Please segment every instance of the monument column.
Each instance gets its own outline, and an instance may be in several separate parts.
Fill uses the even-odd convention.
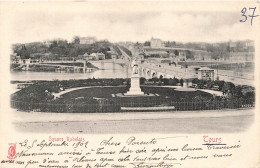
[[[130,90],[124,95],[144,95],[144,92],[141,91],[140,84],[140,78],[138,65],[136,61],[136,58],[132,63],[132,69],[133,67],[131,78],[131,83]]]

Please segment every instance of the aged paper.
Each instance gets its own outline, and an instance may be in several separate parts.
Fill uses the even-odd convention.
[[[0,132],[1,137],[0,150],[0,167],[34,168],[38,167],[55,168],[132,168],[211,167],[256,168],[260,166],[259,125],[258,101],[259,97],[259,67],[260,8],[259,3],[251,1],[225,2],[161,2],[157,1],[145,2],[122,2],[0,2],[0,35],[1,79]]]

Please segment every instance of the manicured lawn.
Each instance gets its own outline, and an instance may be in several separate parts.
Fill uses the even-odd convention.
[[[100,98],[112,98],[112,94],[119,93],[126,93],[128,89],[127,87],[92,87],[94,88],[89,88],[77,90],[67,93],[63,95],[62,94],[63,99],[71,99],[81,97],[86,97],[91,98],[95,97]]]
[[[155,94],[160,96],[148,96],[126,97],[112,97],[112,94],[121,93],[126,93],[129,89],[126,87],[98,87],[100,88],[92,87],[94,88],[89,88],[72,91],[63,95],[62,96],[61,100],[57,101],[70,102],[79,98],[82,100],[77,100],[78,102],[81,101],[86,101],[90,100],[94,98],[105,98],[111,100],[112,100],[117,104],[121,104],[128,105],[130,104],[134,106],[134,104],[144,106],[161,105],[165,103],[173,102],[186,101],[190,101],[194,100],[194,98],[199,96],[207,99],[211,99],[212,95],[211,94],[199,91],[186,92],[180,91],[176,91],[172,88],[154,87],[143,87],[141,88],[144,93],[149,94]]]
[[[85,80],[51,81],[35,81],[34,84],[11,95],[11,107],[24,111],[58,112],[72,113],[115,112],[121,111],[121,107],[174,107],[175,110],[180,111],[203,110],[209,110],[229,108],[254,107],[254,88],[250,88],[241,86],[236,87],[230,83],[222,83],[226,91],[230,93],[234,97],[215,97],[211,94],[197,90],[183,89],[179,90],[172,87],[168,87],[152,85],[147,85],[141,86],[141,90],[146,94],[142,96],[121,96],[129,90],[129,86],[126,79],[87,79]],[[66,92],[56,97],[54,93],[60,93],[65,90],[70,92]],[[249,90],[245,93],[242,93],[245,89]],[[86,87],[83,89],[78,87]],[[73,89],[70,91],[66,89]]]

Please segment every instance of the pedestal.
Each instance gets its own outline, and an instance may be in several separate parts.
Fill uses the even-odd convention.
[[[133,74],[131,78],[131,85],[130,90],[124,95],[144,95],[144,92],[141,91],[140,84],[140,79],[138,74]]]
[[[184,80],[183,84],[183,88],[188,88],[188,81],[186,80]]]

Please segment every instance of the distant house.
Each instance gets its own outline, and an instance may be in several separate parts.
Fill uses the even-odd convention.
[[[186,52],[182,51],[179,51],[179,54],[178,59],[182,61],[185,61],[186,59]]]
[[[79,55],[77,56],[77,60],[89,60],[89,55],[90,54],[86,53],[83,55]]]
[[[92,44],[96,42],[96,38],[94,37],[80,37],[80,44]]]
[[[163,43],[162,40],[155,38],[151,38],[151,48],[158,48],[163,47]]]
[[[105,60],[105,54],[101,53],[97,53],[97,59],[100,60]]]
[[[50,47],[52,43],[51,41],[44,41],[43,44],[48,47]]]
[[[89,56],[91,56],[87,53],[86,52],[83,56],[82,54],[82,60],[89,60]]]
[[[118,54],[112,53],[111,54],[111,58],[114,59],[118,59]]]
[[[255,48],[254,50],[254,41],[248,41],[250,42],[246,42],[245,46],[246,47],[244,48],[249,50],[249,52],[254,52]]]
[[[102,53],[93,53],[89,55],[90,54],[85,53],[82,57],[86,60],[104,60],[105,59],[105,55]]]
[[[254,41],[250,41],[246,42],[245,46],[248,47],[254,47]]]
[[[203,67],[199,69],[198,70],[198,79],[210,80],[214,80],[214,70],[207,67]]]
[[[87,58],[89,59],[87,60],[104,60],[105,59],[105,55],[102,53],[93,53],[86,57]]]
[[[96,55],[90,54],[89,56],[86,52],[83,56],[85,60],[96,60]]]

